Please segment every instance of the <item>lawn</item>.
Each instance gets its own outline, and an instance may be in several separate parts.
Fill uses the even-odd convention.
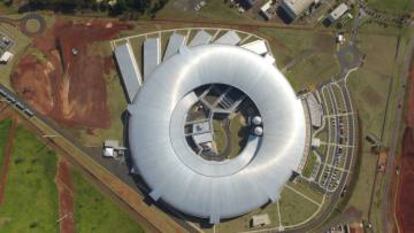
[[[306,220],[314,214],[318,210],[318,206],[301,196],[296,193],[288,188],[284,188],[281,194],[280,205],[281,217],[282,225],[287,226],[300,223]]]
[[[245,118],[240,114],[233,118],[230,122],[230,127],[231,139],[230,137],[231,143],[231,150],[229,156],[231,158],[236,156],[241,152],[244,147],[244,144],[248,133],[246,127],[245,129]]]
[[[324,194],[317,190],[313,188],[312,187],[307,181],[299,177],[295,183],[291,182],[286,183],[291,187],[303,194],[307,196],[313,200],[319,203],[322,203],[323,198]]]
[[[369,0],[367,1],[369,6],[379,10],[384,11],[396,13],[401,13],[410,12],[413,8],[413,1],[411,0]]]
[[[277,65],[287,77],[294,89],[299,90],[305,87],[313,86],[319,83],[333,78],[339,71],[339,65],[336,59],[336,55],[335,38],[333,34],[324,32],[310,31],[303,31],[269,28],[259,28],[258,30],[264,38],[268,40],[276,60]]]
[[[363,218],[366,218],[369,210],[369,200],[371,193],[377,160],[377,156],[371,153],[369,145],[364,138],[367,133],[372,133],[382,139],[384,146],[390,146],[392,128],[395,127],[395,118],[394,114],[397,106],[396,98],[400,72],[400,66],[404,63],[406,51],[406,39],[402,36],[398,56],[396,56],[397,39],[397,35],[389,29],[387,35],[371,35],[364,32],[371,31],[373,27],[367,25],[362,31],[358,39],[360,48],[366,55],[364,66],[349,77],[349,86],[355,106],[358,111],[362,130],[361,135],[362,152],[358,155],[360,159],[359,169],[354,172],[354,179],[356,179],[356,183],[347,207],[353,206],[361,210],[363,214]],[[380,205],[376,205],[384,198],[381,192],[374,196],[374,204],[371,210],[373,227],[380,232],[382,221],[381,214],[382,210]],[[382,183],[380,178],[376,190],[383,190]],[[391,1],[384,1],[384,4]]]
[[[7,140],[8,132],[11,125],[11,119],[6,119],[0,122],[0,169],[2,168],[3,164],[3,154],[4,150]]]
[[[223,0],[207,1],[207,5],[200,10],[199,12],[195,12],[192,7],[189,0],[175,0],[173,1],[169,1],[167,5],[160,11],[158,12],[156,17],[157,19],[192,20],[196,20],[205,21],[206,19],[216,21],[225,21],[239,23],[252,21],[254,20],[245,14],[238,13],[237,8],[231,8],[225,4]],[[185,6],[188,9],[184,9]]]
[[[277,202],[273,203],[270,203],[247,214],[237,218],[226,220],[216,226],[215,231],[216,232],[235,233],[244,232],[246,231],[270,228],[279,226],[279,218],[277,208]],[[251,220],[254,215],[261,215],[266,214],[269,216],[271,223],[268,227],[255,228],[251,228],[250,224]],[[204,231],[207,233],[213,233],[214,231],[211,229]]]
[[[314,168],[315,164],[317,160],[317,158],[315,154],[313,153],[311,153],[308,157],[304,168],[302,172],[302,175],[305,177],[309,178],[312,174],[312,172]]]
[[[12,156],[5,193],[5,200],[0,209],[0,226],[1,232],[14,233],[28,232],[35,233],[41,233],[58,232],[58,225],[56,221],[58,218],[58,195],[54,180],[56,172],[56,163],[57,159],[55,153],[51,151],[44,145],[31,133],[21,126],[18,126],[16,134],[14,150]]]
[[[216,145],[218,154],[219,154],[223,153],[227,145],[228,141],[227,136],[224,129],[222,125],[222,120],[213,119],[214,138],[214,141]]]
[[[115,232],[120,233],[140,233],[144,232],[137,222],[110,199],[99,192],[95,187],[91,185],[76,171],[72,170],[72,179],[75,190],[74,198],[75,208],[75,218],[77,233],[88,233],[92,232],[107,233],[111,233]]]

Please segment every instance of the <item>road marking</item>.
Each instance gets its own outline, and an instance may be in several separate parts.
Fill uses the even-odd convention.
[[[279,203],[280,198],[277,202],[277,209],[278,215],[279,227],[283,227],[281,219],[280,203],[280,201]]]
[[[356,115],[356,113],[352,112],[345,112],[347,113],[333,114],[329,115],[325,115],[322,117],[327,118],[332,118],[336,117],[345,116]]]
[[[356,147],[354,145],[350,145],[340,144],[332,143],[321,141],[320,144],[323,145],[332,146],[341,147],[348,148],[352,148]]]

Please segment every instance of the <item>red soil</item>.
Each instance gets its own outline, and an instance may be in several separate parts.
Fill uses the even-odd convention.
[[[41,51],[41,54],[32,55],[28,54],[21,60],[12,76],[12,85],[16,92],[20,95],[41,113],[69,126],[81,126],[95,128],[106,128],[110,126],[110,114],[107,104],[107,93],[104,75],[116,67],[111,56],[103,57],[93,46],[98,42],[109,40],[114,37],[122,30],[131,29],[131,25],[97,20],[84,23],[74,23],[70,21],[65,21],[58,18],[52,28],[41,35],[35,37],[33,46]],[[71,49],[76,49],[79,53],[75,56]]]
[[[401,233],[410,233],[414,232],[414,163],[414,131],[413,133],[414,125],[414,67],[411,72],[411,82],[407,115],[406,119],[407,127],[404,134],[403,145],[400,169],[400,178],[398,194],[397,199],[396,214],[398,221],[399,226]]]
[[[70,175],[70,170],[68,164],[65,160],[61,159],[58,164],[57,178],[56,181],[57,186],[59,195],[59,205],[60,233],[75,233],[76,231],[74,216],[74,206],[72,193],[73,191],[73,186]]]

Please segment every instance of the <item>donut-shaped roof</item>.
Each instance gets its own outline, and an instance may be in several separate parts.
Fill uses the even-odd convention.
[[[210,218],[210,223],[218,223],[221,219],[239,216],[263,205],[269,201],[277,201],[281,191],[294,170],[298,167],[306,145],[306,125],[303,107],[289,83],[281,73],[261,56],[240,47],[212,44],[192,48],[182,47],[179,52],[158,66],[147,80],[128,109],[130,114],[129,127],[129,143],[133,162],[141,175],[151,190],[150,195],[155,200],[161,199],[171,206],[189,215],[204,218]],[[208,161],[195,154],[185,141],[184,126],[187,112],[198,98],[192,94],[195,88],[209,84],[223,84],[237,88],[246,94],[255,104],[262,117],[263,133],[261,137],[250,135],[247,144],[238,157],[232,160],[218,161]]]

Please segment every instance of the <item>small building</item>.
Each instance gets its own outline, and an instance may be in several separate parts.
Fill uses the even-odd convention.
[[[346,39],[343,33],[338,33],[336,37],[336,43],[337,43],[341,45],[345,43]]]
[[[271,224],[271,222],[268,214],[264,214],[260,215],[254,215],[251,220],[251,226],[254,227],[261,227],[266,226]]]
[[[239,0],[238,2],[243,9],[247,10],[251,9],[254,5],[256,1],[257,0]]]
[[[7,63],[12,59],[14,55],[10,52],[7,51],[3,53],[0,57],[0,63],[6,64]]]
[[[207,121],[204,122],[196,123],[192,125],[192,132],[193,136],[192,136],[195,143],[197,145],[203,148],[204,149],[211,149],[212,147],[213,135],[211,131],[210,123]]]
[[[321,144],[321,140],[318,138],[314,138],[316,137],[312,138],[312,142],[311,143],[312,147],[317,148],[319,148]]]
[[[272,13],[272,6],[273,0],[270,0],[268,1],[260,8],[260,12],[265,19],[268,20],[272,19],[275,13],[276,12]]]
[[[328,20],[331,24],[335,22],[346,13],[349,9],[348,5],[344,4],[346,3],[342,3],[337,7],[329,14],[327,18]]]
[[[281,7],[283,10],[291,20],[294,20],[301,15],[307,10],[311,7],[311,5],[315,3],[317,1],[315,0],[283,0]]]
[[[119,145],[119,141],[115,140],[106,140],[104,143],[104,145],[102,153],[103,157],[111,158],[115,158],[119,156],[119,155],[123,155],[126,148]]]

